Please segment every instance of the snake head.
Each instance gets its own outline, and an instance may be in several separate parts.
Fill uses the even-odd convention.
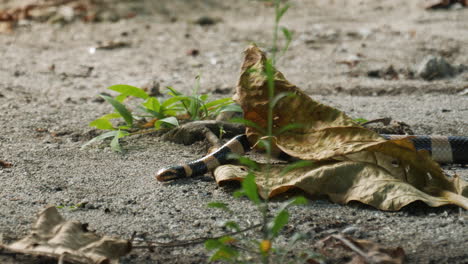
[[[155,177],[158,181],[162,181],[163,182],[185,177],[185,170],[180,166],[174,166],[176,167],[164,168],[162,169],[157,172]]]

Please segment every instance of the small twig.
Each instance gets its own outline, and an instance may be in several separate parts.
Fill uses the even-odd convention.
[[[361,124],[361,126],[363,126],[374,123],[382,123],[384,125],[389,125],[392,119],[393,118],[387,117],[383,118],[382,118],[371,120]]]
[[[345,237],[341,235],[331,235],[330,237],[334,238],[338,240],[350,249],[356,253],[363,258],[367,263],[372,264],[374,263],[374,261],[368,257],[369,256],[351,241]]]
[[[134,245],[131,247],[135,249],[138,248],[148,248],[149,246],[156,247],[178,247],[192,245],[199,244],[204,242],[209,239],[217,239],[221,238],[225,236],[230,236],[245,232],[256,228],[261,226],[261,224],[257,224],[252,226],[251,226],[242,230],[237,231],[228,233],[222,235],[211,237],[201,237],[184,241],[178,241],[165,243],[161,242],[151,241],[140,242],[143,243],[149,243],[146,245]]]

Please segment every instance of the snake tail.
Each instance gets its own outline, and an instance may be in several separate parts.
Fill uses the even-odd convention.
[[[427,150],[431,155],[434,160],[440,163],[468,164],[468,137],[456,136],[433,136],[419,135],[415,136],[401,135],[381,135],[387,139],[399,139],[409,137],[412,142],[417,150]]]
[[[250,144],[246,135],[242,134],[235,137],[230,140],[214,152],[200,159],[190,162],[186,164],[173,166],[168,168],[164,168],[158,171],[155,178],[159,181],[168,181],[180,178],[190,177],[204,174],[221,165],[231,162],[232,160],[229,156],[230,153],[235,153],[241,155],[250,150]]]

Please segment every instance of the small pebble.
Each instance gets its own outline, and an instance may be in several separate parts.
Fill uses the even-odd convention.
[[[352,235],[359,231],[360,229],[358,227],[354,226],[349,226],[347,227],[341,231],[344,234]]]
[[[455,76],[455,68],[451,65],[442,57],[434,56],[430,55],[423,60],[418,67],[417,72],[417,76],[423,79],[428,80],[440,79]]]

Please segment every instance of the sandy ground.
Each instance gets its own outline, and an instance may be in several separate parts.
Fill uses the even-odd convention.
[[[251,41],[265,47],[271,42],[272,9],[257,1],[161,1],[120,1],[119,10],[130,9],[138,14],[135,18],[114,22],[88,23],[76,22],[66,25],[33,23],[21,26],[12,34],[0,35],[0,125],[0,159],[14,164],[13,168],[0,168],[0,233],[7,242],[22,237],[27,233],[36,212],[48,205],[65,205],[60,211],[67,218],[89,223],[90,228],[100,233],[129,239],[134,232],[155,241],[180,240],[221,234],[220,223],[230,217],[205,205],[212,200],[230,203],[242,225],[261,221],[258,214],[246,199],[233,199],[231,191],[218,187],[210,177],[201,177],[164,185],[155,181],[153,175],[159,168],[179,162],[191,160],[203,156],[208,144],[201,142],[186,146],[165,142],[152,135],[137,136],[125,139],[123,144],[129,151],[124,155],[112,152],[107,144],[95,145],[84,150],[79,148],[95,134],[87,123],[112,110],[110,105],[96,102],[97,95],[113,84],[128,84],[140,86],[152,80],[158,81],[162,87],[170,85],[185,92],[190,92],[197,74],[202,74],[201,92],[212,93],[214,97],[230,96],[237,81],[243,50]],[[388,117],[407,122],[417,134],[468,135],[468,71],[447,79],[430,81],[407,77],[428,54],[442,56],[453,65],[468,64],[468,9],[431,12],[406,1],[297,1],[284,18],[284,25],[295,33],[289,52],[278,62],[278,67],[290,81],[298,85],[316,99],[338,107],[353,117],[375,118]],[[398,212],[384,212],[356,203],[344,206],[324,200],[313,200],[309,205],[291,210],[293,216],[281,240],[287,239],[293,232],[303,232],[308,238],[301,246],[304,250],[321,238],[352,226],[356,237],[368,239],[393,247],[401,246],[407,254],[407,263],[468,263],[468,217],[466,212],[453,207],[430,208],[422,204],[413,204]],[[201,245],[178,248],[158,249],[154,252],[136,250],[123,259],[122,263],[204,263],[208,255]],[[88,50],[99,42],[117,39],[128,41],[131,46],[112,50],[99,50],[92,55]],[[391,65],[402,74],[396,79],[370,78],[368,72],[387,68]],[[201,27],[192,22],[203,15],[221,19],[214,26]],[[449,174],[457,173],[468,179],[467,167],[450,166],[445,168]],[[67,206],[88,202],[87,208],[72,211]],[[354,68],[340,62],[356,59],[360,61]],[[199,50],[199,56],[193,57],[186,54],[191,49]]]

